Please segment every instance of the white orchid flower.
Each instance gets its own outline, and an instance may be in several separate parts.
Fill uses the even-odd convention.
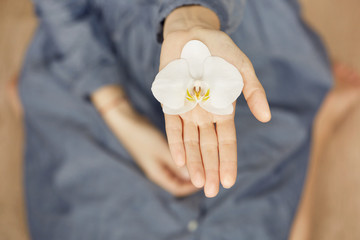
[[[233,103],[241,94],[243,87],[243,79],[236,67],[219,57],[212,56],[206,45],[197,40],[190,40],[184,47],[181,54],[181,58],[171,62],[157,74],[151,89],[155,97],[163,106],[163,112],[170,115],[177,115],[193,110],[198,103],[202,108],[211,113],[219,115],[225,115],[233,113]]]

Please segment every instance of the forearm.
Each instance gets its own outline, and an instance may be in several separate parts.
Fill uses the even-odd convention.
[[[0,89],[0,175],[2,179],[0,182],[0,239],[28,239],[28,234],[25,205],[24,201],[23,174],[23,137],[22,115],[19,108],[20,102],[17,96],[15,87],[9,87],[9,85],[3,85]]]
[[[133,118],[136,114],[129,102],[127,101],[126,96],[123,90],[120,86],[114,85],[109,85],[101,88],[95,91],[91,96],[91,100],[95,107],[106,122],[108,124],[112,125],[114,122],[114,118],[120,118],[126,122],[131,118]],[[123,124],[118,124],[120,128]],[[124,131],[127,127],[122,127]]]
[[[95,107],[104,120],[108,126],[125,147],[132,154],[136,154],[133,149],[137,139],[138,135],[133,134],[140,123],[145,123],[145,119],[140,116],[133,108],[128,100],[127,101],[126,95],[121,87],[116,85],[108,85],[97,90],[91,95],[91,99]]]
[[[24,196],[24,178],[23,174],[24,170],[23,157],[23,125],[20,104],[16,91],[16,83],[17,79],[13,79],[19,72],[20,67],[25,50],[32,32],[36,24],[31,9],[31,4],[27,1],[22,0],[18,1],[6,0],[1,2],[0,15],[0,51],[2,60],[0,64],[0,174],[1,178],[0,185],[0,239],[11,239],[22,240],[29,239],[28,234]]]

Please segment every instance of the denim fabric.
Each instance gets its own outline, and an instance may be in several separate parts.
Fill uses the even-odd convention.
[[[161,43],[162,39],[162,23],[165,18],[175,9],[182,6],[189,5],[200,5],[208,8],[213,10],[219,18],[221,27],[221,30],[227,33],[232,33],[239,25],[241,21],[242,17],[242,11],[244,7],[246,0],[206,0],[208,1],[200,0],[160,0],[158,21],[160,24],[158,35],[158,39]]]
[[[37,12],[40,18],[39,26],[27,55],[20,83],[20,93],[25,110],[26,130],[26,160],[25,171],[26,199],[31,237],[37,240],[110,240],[129,239],[133,240],[186,239],[216,240],[223,239],[286,240],[292,222],[302,188],[309,155],[310,135],[312,120],[323,98],[331,84],[331,75],[327,57],[319,39],[301,20],[297,3],[291,0],[264,0],[248,1],[246,5],[241,1],[215,1],[97,0],[35,0]],[[185,4],[200,4],[214,9],[234,41],[250,58],[267,93],[273,117],[269,124],[259,123],[251,114],[242,95],[238,100],[235,119],[238,141],[238,177],[236,185],[229,190],[220,189],[220,194],[215,199],[207,199],[202,192],[180,199],[175,198],[148,180],[134,162],[126,150],[113,135],[88,99],[88,95],[99,87],[109,84],[118,84],[123,87],[136,110],[147,117],[155,126],[164,131],[163,115],[159,104],[152,95],[150,87],[157,72],[161,45],[155,39],[163,17],[172,9]]]

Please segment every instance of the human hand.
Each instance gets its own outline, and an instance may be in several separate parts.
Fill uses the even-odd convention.
[[[167,142],[163,135],[143,117],[136,117],[132,119],[133,126],[128,128],[128,131],[133,135],[122,141],[127,147],[127,149],[133,157],[138,166],[142,169],[145,175],[152,181],[176,197],[181,197],[189,195],[199,190],[191,183],[186,167],[177,167],[172,159]],[[113,127],[114,133],[121,139],[120,135],[123,130],[119,128],[119,120]]]
[[[230,115],[214,115],[197,106],[193,111],[178,115],[165,115],[167,136],[172,156],[178,166],[187,166],[191,180],[195,186],[200,188],[204,186],[205,195],[210,198],[217,195],[220,181],[225,188],[230,188],[235,182],[237,174],[237,152],[236,133],[234,121],[234,112]],[[160,60],[160,70],[172,61],[179,58],[184,45],[191,40],[198,40],[204,43],[209,49],[212,55],[220,57],[235,66],[243,76],[244,84],[243,93],[250,109],[254,116],[261,122],[270,121],[271,115],[264,89],[257,78],[253,66],[248,58],[224,32],[219,31],[219,22],[215,13],[207,8],[196,6],[177,8],[167,17],[164,27],[164,40]]]
[[[134,160],[148,178],[168,192],[177,197],[187,196],[199,190],[191,183],[186,167],[177,167],[172,159],[167,142],[163,135],[143,117],[137,114],[126,100],[120,88],[115,86],[106,86],[93,94],[92,99],[94,104],[100,112],[108,125],[115,135],[122,143],[132,156]]]

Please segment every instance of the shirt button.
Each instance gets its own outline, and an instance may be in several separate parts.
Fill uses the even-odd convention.
[[[196,230],[198,227],[198,222],[196,220],[192,220],[188,223],[187,227],[188,231],[192,232],[196,231]]]

